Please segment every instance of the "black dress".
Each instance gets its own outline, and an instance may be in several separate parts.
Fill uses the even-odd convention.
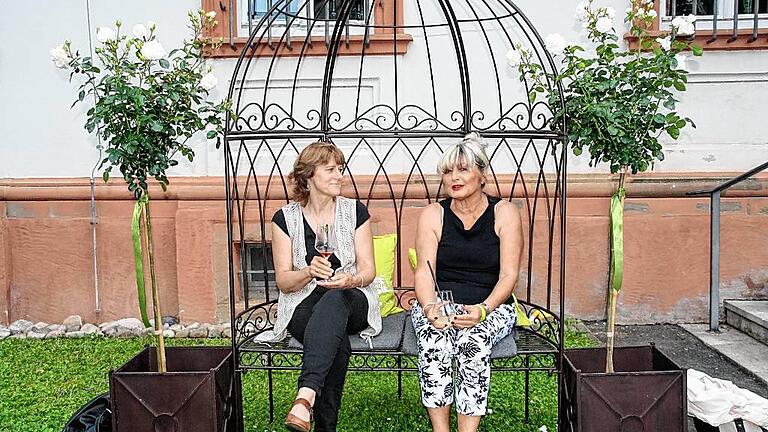
[[[500,240],[495,231],[495,206],[501,199],[487,195],[488,207],[469,230],[465,229],[463,223],[450,208],[452,198],[440,201],[443,211],[443,220],[441,237],[437,248],[435,271],[440,290],[451,290],[455,303],[473,305],[485,301],[498,281],[500,268]]]

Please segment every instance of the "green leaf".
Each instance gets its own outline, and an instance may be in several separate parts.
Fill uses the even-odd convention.
[[[160,132],[163,130],[163,126],[159,122],[155,121],[151,123],[151,130],[155,132]]]
[[[685,91],[686,87],[684,82],[680,81],[676,81],[674,84],[675,89],[679,91]]]
[[[672,126],[666,129],[666,131],[669,135],[671,137],[674,139],[678,139],[680,134],[680,130],[676,127]]]
[[[167,59],[163,58],[164,59],[160,59],[159,62],[160,66],[164,68],[164,69],[168,69],[170,66],[170,64]]]
[[[105,170],[102,175],[102,178],[105,183],[108,182],[110,174],[108,170]]]
[[[142,217],[142,206],[146,205],[146,199],[139,199],[136,203],[134,209],[131,227],[131,231],[133,248],[138,300],[141,318],[145,327],[150,327],[147,311],[146,295],[144,275],[144,269],[142,245],[140,234],[141,234],[140,226]]]
[[[217,134],[218,133],[214,130],[209,130],[206,135],[207,139],[211,139],[215,137]]]
[[[690,45],[692,53],[696,56],[700,56],[703,55],[703,48],[697,45],[693,44]]]

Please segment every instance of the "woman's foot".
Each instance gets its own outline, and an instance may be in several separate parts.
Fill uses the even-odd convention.
[[[284,423],[287,428],[293,431],[302,432],[310,432],[312,428],[312,409],[315,397],[315,391],[311,389],[303,387],[299,391],[287,416]]]
[[[305,399],[301,398],[297,398],[294,403],[289,413],[301,420],[306,422],[310,422],[311,404]],[[310,405],[310,409],[304,404],[300,402],[299,401],[305,401]]]

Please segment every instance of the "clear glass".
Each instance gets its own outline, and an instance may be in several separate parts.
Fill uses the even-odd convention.
[[[448,290],[442,290],[437,292],[437,300],[438,304],[437,313],[438,318],[435,321],[435,323],[446,327],[456,315],[460,315],[464,313],[462,306],[460,304],[456,304],[453,299],[452,291]]]
[[[336,251],[337,244],[333,224],[322,224],[318,226],[316,231],[315,248],[321,256],[327,259]]]

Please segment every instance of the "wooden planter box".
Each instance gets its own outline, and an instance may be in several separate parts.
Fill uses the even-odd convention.
[[[607,431],[638,432],[687,432],[686,371],[682,369],[652,345],[637,347],[623,347],[614,349],[614,365],[615,373],[609,374],[604,373],[606,351],[602,348],[595,348],[566,350],[563,368],[563,380],[559,418],[561,432],[603,432]]]
[[[234,365],[230,347],[166,347],[167,373],[161,374],[157,372],[156,353],[154,347],[147,347],[116,371],[110,371],[110,392],[112,404],[112,429],[117,432],[153,432],[157,431],[180,432],[236,432],[240,420],[239,387],[234,375]]]

